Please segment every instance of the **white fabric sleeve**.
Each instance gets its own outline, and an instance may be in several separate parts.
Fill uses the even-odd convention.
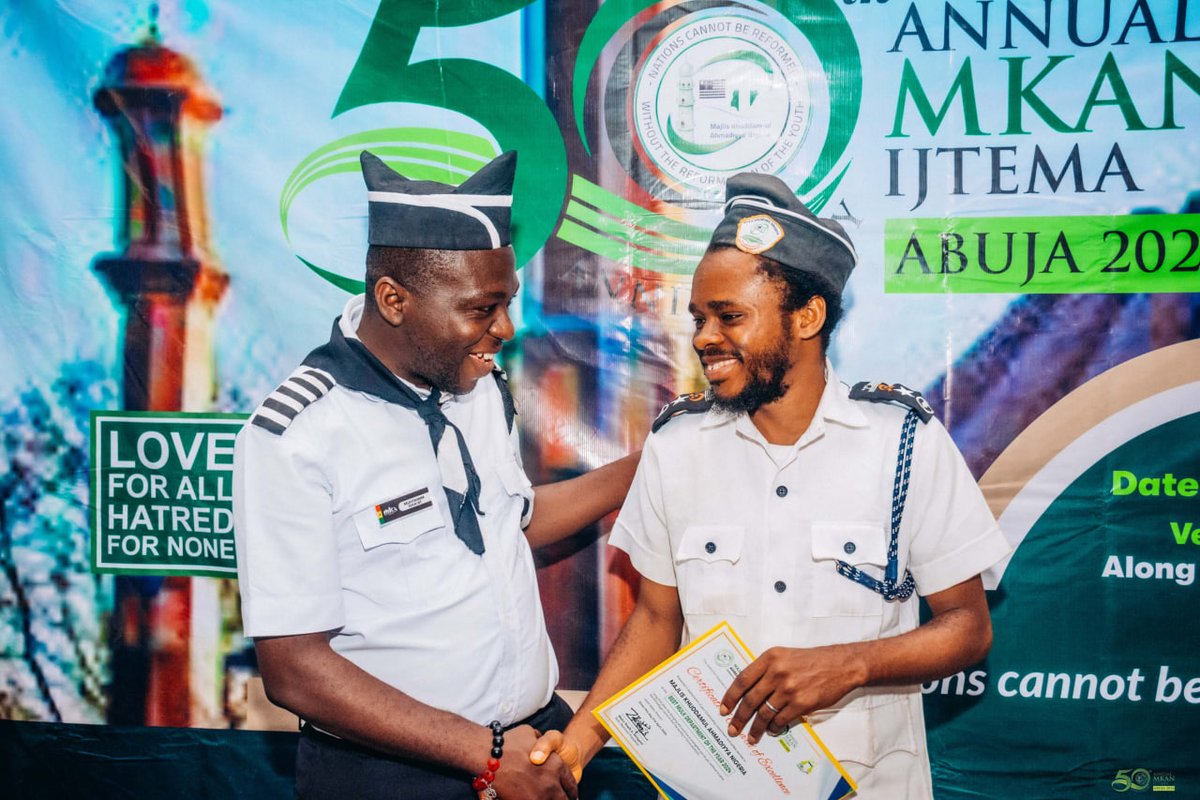
[[[635,569],[643,576],[657,583],[669,586],[677,586],[669,533],[665,518],[659,458],[653,433],[646,441],[634,479],[609,537],[609,544],[627,553]]]
[[[333,523],[330,485],[318,462],[322,448],[307,446],[300,418],[282,435],[276,435],[248,423],[239,435],[235,446],[233,510],[244,633],[252,637],[302,634],[337,629],[345,623],[338,555]]]
[[[963,458],[946,430],[938,420],[932,419],[928,424],[918,426],[913,458],[912,471],[902,525],[910,533],[909,568],[915,578],[918,594],[925,596],[947,589],[980,573],[1009,554],[1011,550]]]
[[[520,526],[523,531],[528,527],[532,520],[536,500],[533,486],[524,468],[521,452],[520,439],[517,425],[515,423],[509,433],[509,445],[517,465],[520,469],[523,478],[524,488],[521,493],[524,503],[520,521]]]

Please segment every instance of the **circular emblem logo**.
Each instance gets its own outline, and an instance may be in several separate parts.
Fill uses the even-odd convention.
[[[772,2],[729,0],[718,5],[704,0],[677,0],[671,3],[621,5],[605,3],[588,28],[574,73],[574,115],[585,150],[594,153],[585,122],[588,80],[607,53],[607,70],[601,73],[602,119],[606,145],[631,180],[653,200],[683,210],[714,211],[722,204],[726,179],[739,172],[752,171],[776,175],[806,199],[816,191],[831,192],[850,166],[844,159],[862,104],[862,69],[857,40],[836,0]]]
[[[716,663],[723,668],[727,668],[736,662],[733,653],[723,649],[718,651],[715,657]]]
[[[779,223],[768,215],[763,214],[744,218],[739,221],[735,238],[735,243],[740,250],[755,255],[765,252],[779,242],[784,237],[784,232]]]
[[[636,81],[630,96],[630,125],[637,150],[653,174],[683,194],[718,197],[728,176],[745,171],[779,174],[790,166],[817,125],[813,90],[825,90],[825,75],[806,40],[795,27],[769,8],[756,11],[728,8],[694,13],[662,29],[642,55],[636,70]]]

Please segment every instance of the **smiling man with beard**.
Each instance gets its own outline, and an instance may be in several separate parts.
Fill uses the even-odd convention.
[[[858,796],[870,800],[916,799],[932,797],[919,685],[977,663],[989,650],[992,626],[979,574],[1010,550],[954,443],[922,397],[898,384],[857,384],[853,389],[839,382],[825,353],[841,309],[841,293],[858,256],[840,225],[814,216],[778,178],[744,173],[728,181],[725,215],[695,273],[689,307],[696,325],[692,343],[711,387],[668,404],[654,424],[633,484],[609,541],[626,552],[642,577],[636,605],[586,701],[564,733],[548,733],[534,749],[534,760],[556,751],[577,774],[608,737],[590,710],[714,625],[727,620],[759,657],[740,674],[721,701],[731,735],[745,734],[751,743],[806,719],[859,784]],[[920,624],[917,595],[924,597],[933,616]]]
[[[544,623],[530,548],[567,537],[620,506],[633,476],[636,454],[572,480],[532,488],[521,464],[513,401],[494,357],[515,332],[508,308],[519,288],[509,236],[515,153],[501,155],[458,187],[406,178],[366,151],[360,156],[370,202],[366,294],[349,299],[326,344],[313,351],[252,415],[235,447],[234,515],[244,632],[252,636],[267,696],[303,719],[296,768],[296,796],[303,798],[557,798],[576,797],[575,780],[559,759],[535,767],[527,756],[540,731],[565,725],[571,710],[555,693],[557,666]]]

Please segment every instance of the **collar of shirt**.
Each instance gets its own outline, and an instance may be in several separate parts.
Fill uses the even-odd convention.
[[[826,358],[825,371],[825,386],[815,414],[811,423],[793,446],[797,450],[818,439],[824,434],[827,422],[852,428],[866,427],[869,421],[855,401],[849,399],[849,388],[839,380],[830,362]],[[744,413],[733,415],[723,412],[715,407],[707,411],[701,426],[702,430],[733,424],[737,434],[766,446],[767,442],[748,415]]]
[[[357,333],[365,308],[365,294],[359,294],[350,298],[346,303],[338,322],[339,327],[344,337],[350,339],[359,340]],[[419,387],[401,376],[393,372],[394,376],[413,391],[422,400],[428,398],[431,389]],[[439,397],[438,405],[443,407],[458,400],[458,396],[451,393],[445,392]]]
[[[481,482],[461,429],[448,419],[439,402],[436,408],[427,403],[429,391],[422,398],[412,386],[394,373],[357,338],[356,331],[362,316],[365,299],[365,295],[351,298],[331,335],[330,342],[309,354],[304,363],[326,369],[337,383],[348,389],[379,397],[383,400],[411,410],[419,416],[426,425],[434,453],[438,462],[456,534],[472,552],[482,556],[484,545],[478,519]],[[446,446],[443,440],[449,438],[454,446]]]

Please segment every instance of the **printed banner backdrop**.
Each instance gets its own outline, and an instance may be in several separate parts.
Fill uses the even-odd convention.
[[[240,2],[190,0],[129,5],[73,0],[51,4],[15,2],[0,10],[4,188],[0,192],[0,448],[0,719],[210,728],[287,729],[295,720],[266,703],[240,619],[228,547],[227,433],[327,334],[348,293],[362,289],[366,205],[357,156],[366,147],[409,176],[457,183],[502,150],[519,151],[514,240],[521,281],[517,338],[503,353],[518,402],[527,467],[535,483],[576,473],[636,448],[665,400],[704,385],[690,342],[689,285],[731,174],[749,170],[780,175],[814,210],[843,222],[861,254],[830,356],[843,379],[896,381],[922,388],[968,459],[1016,552],[988,576],[996,642],[985,663],[924,687],[938,797],[1094,797],[1164,791],[1200,797],[1200,628],[1194,616],[1200,520],[1200,7],[1192,0],[775,0],[637,0]],[[593,529],[541,555],[540,583],[566,689],[586,689],[633,600],[633,574]]]

